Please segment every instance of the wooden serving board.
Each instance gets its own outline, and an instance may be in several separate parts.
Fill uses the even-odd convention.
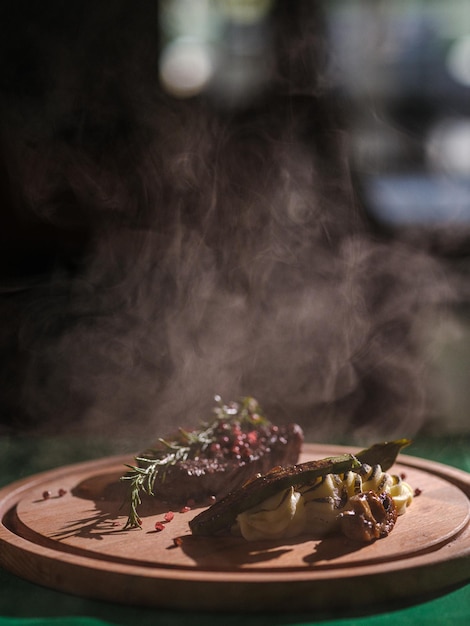
[[[339,535],[319,541],[304,537],[284,542],[250,542],[230,537],[205,538],[191,536],[187,522],[202,509],[185,512],[174,511],[174,518],[158,533],[154,523],[162,521],[170,505],[151,499],[142,506],[143,529],[123,530],[126,516],[118,480],[130,458],[115,457],[63,467],[27,478],[0,490],[0,564],[18,576],[48,587],[86,597],[133,605],[198,610],[299,610],[348,608],[390,604],[440,592],[470,580],[470,475],[451,467],[401,454],[391,473],[405,473],[407,481],[421,492],[387,538],[365,545],[358,545]],[[351,450],[339,446],[305,445],[301,461],[321,458]],[[51,491],[51,497],[44,499],[43,491]],[[177,537],[182,537],[181,545],[174,545]]]

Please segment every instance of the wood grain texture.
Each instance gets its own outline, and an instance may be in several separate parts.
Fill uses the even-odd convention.
[[[241,610],[300,610],[346,608],[394,602],[441,592],[447,588],[470,580],[470,475],[451,467],[402,454],[391,472],[405,473],[407,482],[422,491],[388,537],[361,547],[339,535],[319,541],[305,536],[286,542],[246,542],[241,538],[222,537],[212,538],[191,536],[187,523],[200,509],[182,513],[175,509],[175,516],[160,533],[155,531],[155,522],[160,521],[172,505],[153,499],[145,500],[142,508],[143,530],[123,530],[126,516],[119,479],[129,458],[114,457],[61,468],[33,476],[0,490],[0,564],[13,573],[39,584],[82,596],[135,605],[188,609]],[[305,445],[301,462],[351,450],[336,446]],[[180,546],[173,545],[176,537],[183,538]],[[47,489],[52,495],[47,500],[42,495]],[[57,495],[62,488],[66,495]]]

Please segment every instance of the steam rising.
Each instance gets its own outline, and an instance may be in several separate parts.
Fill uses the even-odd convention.
[[[43,111],[55,112],[25,129],[8,138],[18,157],[11,161],[23,205],[45,222],[68,231],[84,233],[85,244],[71,266],[63,262],[22,296],[17,342],[22,357],[17,396],[20,412],[40,429],[123,434],[142,432],[142,438],[158,436],[179,425],[191,426],[207,416],[216,393],[227,400],[253,394],[273,419],[300,421],[311,438],[366,438],[413,435],[423,424],[428,399],[425,393],[428,333],[454,295],[443,268],[427,254],[403,243],[381,241],[371,233],[355,201],[346,158],[345,135],[330,114],[328,97],[316,85],[307,92],[297,89],[304,78],[293,70],[294,92],[285,88],[286,75],[273,75],[283,88],[247,111],[220,112],[201,101],[176,102],[157,91],[157,73],[133,70],[149,63],[148,40],[129,58],[119,57],[109,66],[120,73],[99,84],[104,75],[57,70],[55,89],[50,92]],[[83,103],[83,87],[94,88]],[[298,41],[298,54],[307,54]]]

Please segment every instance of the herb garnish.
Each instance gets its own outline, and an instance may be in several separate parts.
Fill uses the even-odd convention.
[[[181,428],[170,440],[160,438],[158,448],[147,450],[144,456],[135,457],[136,465],[125,465],[131,470],[120,479],[130,483],[130,497],[128,518],[124,529],[141,527],[142,521],[138,513],[138,508],[141,503],[141,492],[153,497],[155,483],[158,477],[163,483],[168,468],[180,462],[195,458],[206,453],[217,441],[220,427],[227,424],[245,426],[250,426],[255,429],[270,423],[264,416],[257,401],[251,397],[242,398],[241,403],[233,402],[224,405],[221,397],[217,395],[214,400],[219,404],[214,408],[215,418],[211,423],[202,423],[200,428],[188,431]]]

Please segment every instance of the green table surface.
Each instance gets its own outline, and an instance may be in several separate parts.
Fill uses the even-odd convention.
[[[53,624],[64,626],[149,625],[181,626],[250,625],[296,626],[312,624],[334,626],[338,625],[384,626],[388,625],[429,624],[458,626],[470,624],[470,583],[455,589],[446,589],[438,597],[420,598],[409,604],[376,608],[372,611],[365,610],[352,614],[338,614],[333,606],[329,613],[300,613],[287,607],[285,612],[229,613],[172,611],[140,608],[89,600],[44,588],[21,579],[0,568],[0,626],[27,626]],[[0,486],[47,469],[113,454],[132,452],[135,448],[132,442],[86,441],[76,438],[26,438],[9,436],[0,438]],[[430,437],[421,439],[408,450],[409,454],[445,463],[470,472],[470,435]]]

